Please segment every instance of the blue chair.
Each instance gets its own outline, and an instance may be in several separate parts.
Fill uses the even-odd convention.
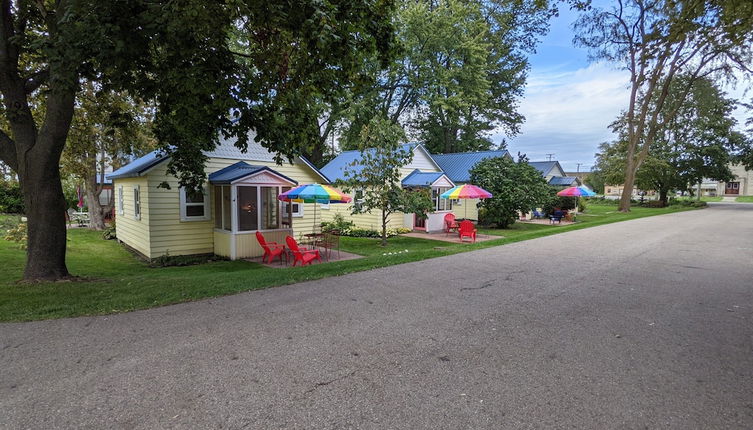
[[[556,222],[560,224],[562,219],[565,215],[564,212],[560,210],[556,210],[550,217],[550,223],[553,224]]]
[[[544,214],[540,212],[537,210],[533,210],[532,215],[534,219],[540,219],[544,217]]]

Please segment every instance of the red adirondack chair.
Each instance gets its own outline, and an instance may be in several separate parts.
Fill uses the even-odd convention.
[[[455,216],[453,213],[449,213],[444,216],[445,228],[446,235],[453,231],[457,231],[457,230],[459,226],[457,222],[455,220]]]
[[[319,250],[315,249],[299,248],[298,244],[294,238],[290,236],[286,236],[286,243],[292,254],[294,258],[293,265],[294,267],[299,260],[302,266],[309,264],[315,259],[321,262],[321,258]]]
[[[464,237],[470,237],[474,243],[476,239],[477,230],[472,222],[468,220],[463,220],[460,224],[458,231],[460,239],[462,242]]]
[[[274,242],[267,242],[261,232],[256,231],[256,235],[257,239],[260,245],[264,249],[264,254],[262,258],[262,262],[264,262],[266,258],[270,264],[276,256],[282,261],[282,256],[284,253],[284,245]]]

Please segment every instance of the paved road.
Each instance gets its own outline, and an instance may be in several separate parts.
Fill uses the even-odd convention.
[[[709,209],[618,223],[455,256],[211,300],[113,316],[0,325],[0,428],[83,428],[424,429],[661,428],[690,429],[753,428],[753,205],[717,204]]]

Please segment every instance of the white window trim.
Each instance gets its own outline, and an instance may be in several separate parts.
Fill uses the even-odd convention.
[[[292,217],[295,218],[300,218],[304,217],[304,203],[300,202],[281,202],[281,216],[287,216],[287,205],[293,204],[297,204],[298,206],[298,211],[294,212],[292,212]]]
[[[134,210],[134,219],[139,220],[141,220],[141,200],[140,185],[135,185],[133,188]]]
[[[123,187],[121,184],[118,188],[117,205],[118,203],[118,215],[124,215],[124,196]]]
[[[180,209],[180,220],[185,222],[196,221],[206,221],[211,219],[210,208],[210,197],[208,192],[206,192],[206,187],[202,187],[202,192],[204,196],[204,203],[187,203],[186,192],[184,187],[179,187]],[[187,206],[203,206],[204,208],[204,214],[201,216],[187,216]]]

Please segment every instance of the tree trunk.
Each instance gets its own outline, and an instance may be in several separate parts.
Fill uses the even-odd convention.
[[[633,166],[634,163],[628,158],[627,162],[624,186],[621,196],[618,210],[621,212],[630,212],[632,193],[635,181],[636,172]]]
[[[664,207],[666,207],[668,203],[668,194],[669,190],[667,189],[661,189],[659,198],[661,202],[661,206]]]
[[[59,171],[59,157],[47,157],[43,155],[33,155],[34,149],[26,158],[26,168],[21,181],[28,220],[27,229],[27,260],[24,276],[24,280],[56,280],[70,276],[65,261],[66,246],[65,201]]]
[[[387,217],[385,209],[383,207],[382,212],[382,233],[381,246],[384,246],[383,247],[387,245]]]
[[[105,215],[113,208],[109,205],[104,205],[100,204],[101,186],[97,185],[96,175],[86,178],[85,191],[89,215],[90,223],[89,227],[94,230],[103,230],[105,227]]]

